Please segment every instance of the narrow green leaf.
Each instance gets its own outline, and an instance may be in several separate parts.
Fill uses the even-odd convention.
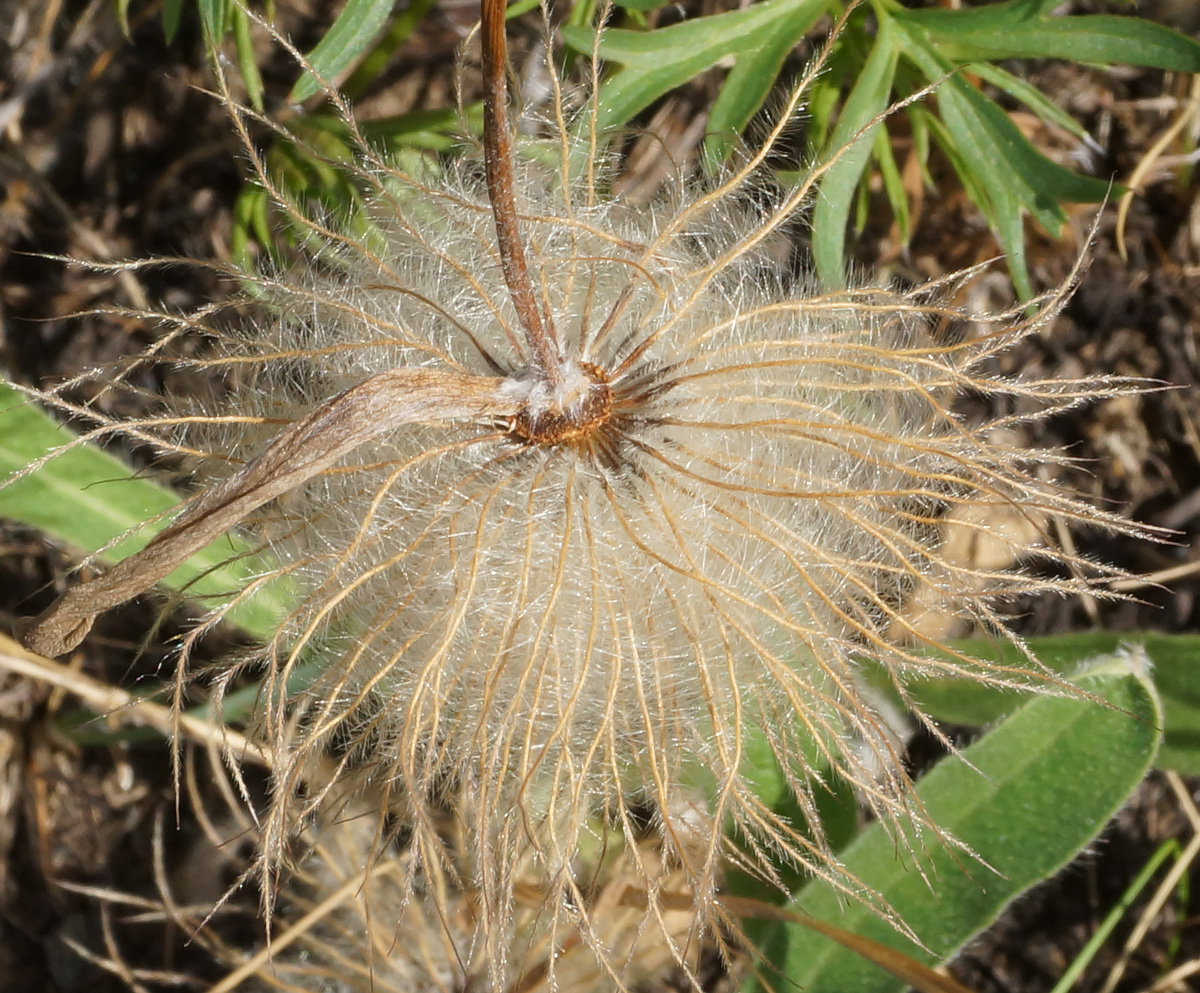
[[[858,823],[858,802],[853,786],[830,770],[827,761],[814,741],[796,768],[786,773],[765,735],[751,732],[743,743],[741,777],[758,799],[785,822],[804,829],[807,836],[813,837],[810,811],[796,798],[791,782],[808,782],[822,835],[832,852],[840,851],[853,839]],[[790,862],[776,861],[773,866],[775,877],[770,882],[732,868],[726,872],[725,893],[774,904],[784,903],[809,877]],[[769,925],[764,920],[744,921],[745,935],[754,945],[767,936]],[[732,824],[725,831],[737,845],[749,851],[754,847]],[[696,778],[710,777],[701,787],[711,796],[715,795],[715,786],[708,771],[700,771]]]
[[[1092,960],[1160,868],[1168,858],[1178,859],[1182,849],[1176,839],[1172,838],[1164,842],[1145,864],[1123,894],[1118,902],[1109,912],[1053,988],[1050,993],[1069,993],[1082,976]],[[1187,906],[1186,897],[1181,905]]]
[[[223,39],[229,23],[231,0],[198,0],[198,4],[202,25],[207,43],[217,46]]]
[[[813,148],[819,149],[826,146],[834,111],[840,98],[842,76],[832,66],[829,71],[814,82],[809,92],[807,105],[805,109],[808,119],[809,140]]]
[[[1200,71],[1200,43],[1172,29],[1136,16],[1100,15],[1039,18],[1007,25],[1001,30],[977,32],[948,29],[944,20],[935,30],[924,24],[933,42],[942,54],[956,62],[994,61],[1007,58],[1056,58],[1085,63],[1143,66],[1192,73]]]
[[[482,102],[477,102],[464,108],[464,116],[460,116],[458,108],[451,108],[417,111],[361,123],[362,134],[372,146],[394,153],[402,148],[414,148],[442,152],[448,151],[462,143],[462,131],[478,134],[482,129]]]
[[[846,228],[855,191],[869,158],[874,134],[881,124],[870,125],[886,109],[899,54],[889,21],[882,21],[875,45],[846,101],[826,147],[826,158],[837,156],[836,160],[821,179],[813,216],[812,252],[818,275],[824,285],[831,288],[844,285],[845,277],[844,259]]]
[[[931,115],[922,105],[912,105],[907,108],[907,113],[911,124],[913,145],[921,171],[923,183],[930,189],[935,186],[928,164],[930,148]]]
[[[720,91],[710,110],[705,148],[707,162],[714,163],[723,161],[735,146],[735,140],[763,104],[788,55],[800,37],[807,33],[823,13],[822,4],[802,4],[778,18],[771,32],[758,44],[744,51],[739,57],[723,83]]]
[[[739,11],[695,19],[660,30],[645,32],[622,29],[605,29],[601,34],[599,52],[603,59],[623,66],[603,83],[598,98],[599,111],[597,125],[601,132],[620,125],[673,88],[678,87],[726,57],[753,56],[765,47],[777,52],[781,25],[795,26],[814,23],[830,4],[830,0],[768,0]],[[564,40],[571,49],[590,55],[596,35],[591,29],[570,25],[561,28]],[[747,97],[736,94],[727,101],[722,113],[731,120],[746,113]],[[750,93],[756,84],[753,72],[736,83],[737,90]],[[791,39],[795,42],[807,26]]]
[[[1020,24],[1033,20],[1039,20],[1045,12],[1040,7],[1051,0],[1008,0],[1004,2],[958,9],[936,8],[912,10],[908,9],[892,9],[891,14],[906,25],[917,26],[939,40],[955,37],[962,34],[1000,34]],[[1054,4],[1061,7],[1061,1]]]
[[[252,40],[248,15],[242,6],[236,4],[232,10],[232,15],[237,62],[246,88],[248,98],[253,108],[261,112],[263,108],[263,83],[258,67]]]
[[[920,9],[892,8],[891,14],[909,25],[917,26],[940,39],[950,39],[962,35],[1001,35],[1019,26],[1038,24],[1051,19],[1048,15],[1063,5],[1063,0],[1006,0],[1002,2],[962,8],[935,7]]]
[[[115,11],[119,27],[123,36],[127,41],[131,39],[130,30],[128,20],[128,11],[130,0],[116,0]]]
[[[901,245],[907,245],[911,234],[911,223],[909,203],[900,171],[895,159],[891,141],[886,129],[881,128],[876,132],[873,150],[873,156],[879,164],[885,192],[897,222]]]
[[[947,61],[929,48],[918,34],[903,45],[903,53],[932,81],[944,80],[938,91],[938,104],[949,141],[965,169],[954,163],[969,193],[988,218],[1008,258],[1010,271],[1019,294],[1024,298],[1033,295],[1025,263],[1025,244],[1022,213],[1027,210],[1050,234],[1057,234],[1066,219],[1060,201],[1100,202],[1109,194],[1110,185],[1096,179],[1079,175],[1048,160],[1032,146],[1003,111],[959,75],[945,76],[952,69]],[[976,181],[974,187],[967,185],[969,173]]]
[[[0,487],[0,515],[34,527],[88,554],[116,541],[99,556],[106,563],[117,561],[144,547],[170,520],[170,511],[180,503],[177,495],[149,481],[135,477],[122,462],[92,445],[79,445],[62,452],[36,472]],[[244,587],[251,578],[270,571],[270,566],[242,540],[231,536],[220,538],[169,575],[162,584],[189,597],[223,600]],[[74,435],[27,401],[12,387],[0,382],[0,480],[76,439]],[[273,634],[291,599],[285,583],[275,582],[260,589],[251,601],[240,603],[229,612],[228,619],[263,640]]]
[[[270,201],[267,190],[255,182],[247,182],[240,191],[233,206],[230,245],[230,253],[233,260],[239,267],[248,272],[254,270],[254,262],[249,250],[252,237],[265,250],[273,256],[277,251],[269,223],[268,212]]]
[[[391,24],[347,79],[341,89],[347,99],[353,101],[381,75],[393,55],[408,39],[434,6],[437,0],[410,0],[408,6],[394,18]],[[518,5],[508,8],[506,16],[514,17],[514,10]],[[536,1],[530,6],[536,6]]]
[[[943,760],[916,786],[921,805],[931,821],[970,848],[978,858],[944,848],[928,831],[917,837],[910,828],[901,844],[877,824],[866,830],[840,856],[845,869],[879,894],[925,945],[914,944],[862,904],[846,904],[844,895],[819,880],[802,889],[795,903],[799,911],[891,948],[927,965],[945,960],[996,917],[1011,900],[1055,872],[1083,848],[1117,810],[1148,769],[1157,746],[1161,712],[1142,657],[1124,656],[1106,661],[1078,680],[1079,689],[1102,699],[1108,706],[1077,697],[1036,697],[960,756]],[[795,924],[775,924],[762,950],[768,962],[759,970],[776,991],[802,989],[809,993],[898,993],[905,984],[820,934]],[[763,990],[762,980],[753,977],[746,990]]]
[[[506,20],[512,20],[525,14],[539,6],[540,0],[516,0],[516,2],[510,4],[506,9],[505,16]]]
[[[393,0],[349,0],[323,39],[305,56],[313,71],[306,72],[295,85],[287,97],[290,102],[299,103],[320,91],[322,86],[318,79],[330,81],[336,78],[363,54],[382,28],[393,6]]]
[[[176,36],[181,20],[184,0],[164,0],[161,15],[161,22],[166,43],[170,45]],[[126,7],[129,0],[121,0]]]
[[[965,69],[1018,100],[1030,109],[1041,119],[1060,128],[1078,138],[1087,141],[1090,137],[1081,123],[1051,101],[1033,85],[996,66],[986,63],[972,63]]]
[[[646,13],[654,10],[666,5],[671,0],[615,0],[617,6],[630,10]]]

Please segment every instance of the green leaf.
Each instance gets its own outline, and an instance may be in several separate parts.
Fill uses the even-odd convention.
[[[833,852],[841,851],[853,838],[858,824],[858,803],[854,787],[831,770],[827,761],[814,741],[790,777],[781,766],[775,751],[764,734],[751,732],[743,742],[741,777],[761,802],[786,823],[802,828],[807,836],[813,837],[810,813],[793,792],[791,782],[807,780],[812,792],[812,801],[825,842]],[[771,882],[731,867],[726,873],[725,893],[775,904],[783,902],[810,877],[789,861],[775,861],[772,867],[776,876]],[[770,927],[765,921],[752,920],[744,922],[745,937],[754,945],[765,938]],[[745,850],[753,862],[762,856],[735,826],[729,825],[725,831],[734,842]],[[710,779],[705,785],[708,795],[715,796],[715,785],[707,772],[697,770],[697,779]]]
[[[354,101],[369,86],[378,79],[394,54],[409,38],[435,4],[435,0],[410,0],[406,8],[396,16],[388,28],[346,80],[341,90],[348,99]],[[513,8],[509,8],[506,16],[513,16]]]
[[[127,41],[131,40],[130,30],[128,20],[128,11],[130,0],[116,0],[115,11],[119,27],[123,36]]]
[[[1093,15],[1030,18],[1020,21],[1011,20],[996,27],[980,30],[955,17],[956,11],[910,11],[898,18],[922,26],[942,55],[959,62],[992,61],[1008,58],[1057,58],[1069,61],[1107,65],[1134,65],[1191,73],[1200,71],[1200,43],[1172,29],[1137,16]],[[930,17],[934,12],[949,16]]]
[[[273,257],[277,257],[277,249],[270,226],[268,215],[270,200],[267,190],[256,182],[246,182],[234,202],[230,243],[230,253],[233,260],[239,267],[248,272],[253,271],[254,263],[249,250],[251,236]]]
[[[881,124],[870,125],[887,107],[899,54],[889,20],[881,23],[874,47],[845,103],[826,147],[825,160],[836,159],[821,178],[812,221],[812,251],[818,275],[824,285],[831,288],[845,285],[844,253],[847,222],[855,191],[869,158],[874,134]]]
[[[652,102],[727,57],[755,59],[764,48],[769,50],[768,61],[776,56],[785,36],[794,43],[816,22],[830,4],[830,0],[769,0],[743,10],[699,18],[648,33],[623,29],[605,29],[600,36],[600,57],[623,66],[602,84],[598,99],[597,129],[603,132],[624,123]],[[734,84],[734,94],[723,102],[719,112],[726,123],[748,120],[761,104],[761,72],[751,68],[739,75]],[[585,54],[591,54],[596,33],[592,29],[569,25],[561,28],[566,45]]]
[[[237,62],[247,91],[247,96],[252,106],[259,111],[263,111],[263,82],[259,71],[251,37],[249,18],[243,6],[237,5],[232,8],[232,15]]]
[[[304,74],[288,95],[289,102],[299,103],[319,92],[322,86],[317,77],[325,81],[333,80],[363,54],[382,28],[393,6],[393,0],[348,0],[347,4],[323,38],[305,57],[312,71]]]
[[[902,177],[894,155],[890,138],[886,130],[881,128],[876,132],[873,150],[873,156],[879,164],[886,194],[898,226],[899,237],[901,245],[907,245],[911,234],[910,208]]]
[[[906,108],[911,125],[913,146],[920,167],[923,181],[928,188],[933,188],[935,184],[928,167],[928,163],[930,147],[930,136],[933,125],[931,121],[932,116],[927,109],[919,105],[912,105]]]
[[[724,160],[735,146],[734,136],[739,135],[764,102],[790,51],[816,20],[813,11],[802,5],[774,24],[774,30],[758,43],[744,50],[727,76],[710,110],[705,148],[707,162],[714,164]]]
[[[1155,682],[1163,701],[1165,715],[1164,742],[1157,763],[1160,768],[1173,769],[1187,775],[1200,775],[1200,635],[1145,632],[1114,633],[1092,632],[1027,639],[1028,652],[1051,672],[1066,676],[1088,658],[1110,653],[1127,644],[1143,646],[1155,665]],[[952,724],[988,725],[1014,710],[1024,699],[1016,690],[1000,690],[963,679],[930,678],[912,682],[907,688],[916,702],[933,718]],[[1019,647],[1006,641],[968,640],[954,643],[952,647],[986,663],[1028,667],[1028,660]],[[889,693],[887,675],[872,669],[868,678],[877,687]]]
[[[403,148],[413,148],[441,152],[447,152],[460,145],[463,139],[462,131],[477,134],[482,131],[482,102],[477,102],[464,108],[462,116],[457,108],[450,108],[414,111],[400,115],[363,122],[360,126],[363,135],[371,145],[393,154]]]
[[[98,557],[107,564],[118,561],[142,548],[168,521],[180,498],[169,490],[133,475],[122,462],[89,443],[64,450],[35,472],[0,487],[0,515],[34,527],[88,554],[116,541]],[[240,539],[229,535],[214,542],[168,576],[162,584],[187,596],[219,601],[242,589],[253,577],[269,572],[272,566]],[[75,440],[75,435],[28,402],[9,385],[0,383],[0,477],[5,477]],[[273,581],[230,610],[227,618],[261,640],[271,637],[292,600],[286,582]]]
[[[505,15],[505,20],[511,20],[531,11],[539,6],[540,0],[516,0],[516,2],[512,3],[506,8]]]
[[[207,43],[216,46],[224,37],[229,23],[230,11],[232,0],[198,0],[198,4],[202,25]]]
[[[1009,260],[1009,269],[1019,294],[1025,299],[1033,295],[1026,267],[1022,213],[1027,210],[1047,231],[1056,236],[1066,218],[1060,202],[1101,202],[1110,193],[1110,183],[1079,175],[1050,161],[1031,145],[1003,110],[958,75],[946,76],[953,68],[917,35],[903,45],[903,53],[933,82],[944,80],[936,93],[945,131],[941,139],[953,148],[952,160],[970,195],[987,216]],[[975,180],[973,187],[968,180],[968,173]]]
[[[615,0],[616,5],[625,9],[646,13],[654,10],[666,5],[671,0]]]
[[[998,67],[985,63],[972,63],[966,67],[966,71],[975,75],[1023,103],[1043,121],[1057,126],[1081,140],[1087,140],[1091,138],[1082,124],[1051,101],[1031,84]]]
[[[169,45],[173,42],[181,22],[184,0],[164,0],[161,15],[161,21],[165,42]],[[129,0],[120,0],[127,7]]]
[[[1118,809],[1148,769],[1158,743],[1161,712],[1142,657],[1124,656],[1106,661],[1078,680],[1079,689],[1103,699],[1105,706],[1081,697],[1036,697],[960,756],[941,761],[917,786],[919,801],[931,821],[970,848],[978,858],[943,847],[928,830],[918,837],[909,827],[900,843],[878,824],[867,829],[840,856],[846,871],[877,892],[924,944],[918,946],[860,903],[847,904],[844,895],[819,880],[802,889],[795,904],[803,913],[894,949],[925,965],[944,961],[997,916],[1009,902],[1056,871],[1082,849]],[[905,984],[815,931],[791,924],[774,924],[762,949],[767,964],[759,970],[775,990],[800,989],[810,993],[898,993]],[[746,990],[763,990],[762,979],[752,978]]]
[[[1096,955],[1168,858],[1178,859],[1182,852],[1179,842],[1172,838],[1165,841],[1147,861],[1116,904],[1092,934],[1086,944],[1052,989],[1050,993],[1070,993]],[[1182,876],[1177,887],[1185,891],[1176,895],[1182,900],[1180,906],[1187,906],[1186,876]]]

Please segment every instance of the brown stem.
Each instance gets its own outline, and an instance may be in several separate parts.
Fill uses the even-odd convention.
[[[504,394],[503,379],[424,369],[398,369],[374,375],[328,401],[280,433],[262,454],[193,504],[140,551],[94,579],[68,591],[24,629],[21,640],[32,651],[52,658],[70,651],[86,636],[96,616],[148,589],[257,508],[326,469],[359,446],[406,424],[491,416],[514,416],[520,406]]]
[[[486,182],[494,217],[503,272],[514,306],[537,365],[553,389],[560,384],[559,354],[553,327],[544,324],[527,265],[519,230],[514,194],[510,135],[507,112],[507,53],[505,31],[506,0],[481,0],[482,59],[484,90],[484,125],[483,136]]]

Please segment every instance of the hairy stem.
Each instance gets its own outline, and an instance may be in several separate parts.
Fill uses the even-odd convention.
[[[486,183],[494,217],[504,277],[536,365],[553,390],[561,383],[560,358],[553,328],[544,321],[536,299],[520,236],[514,194],[510,135],[507,111],[507,52],[505,32],[505,0],[481,0],[482,59],[484,90],[484,124],[483,137]]]

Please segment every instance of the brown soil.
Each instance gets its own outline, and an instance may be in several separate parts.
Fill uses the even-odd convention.
[[[211,82],[190,5],[179,38],[165,46],[154,6],[133,5],[130,40],[123,37],[108,3],[15,0],[0,12],[0,367],[19,381],[49,385],[143,347],[155,328],[134,317],[69,316],[114,305],[191,308],[223,291],[203,270],[177,267],[114,275],[67,263],[161,256],[228,258],[232,203],[242,184],[242,159],[222,107],[202,89]],[[1110,399],[1037,426],[1034,443],[1066,447],[1081,460],[1071,482],[1097,502],[1137,520],[1178,532],[1163,545],[1093,533],[1074,535],[1082,551],[1136,572],[1153,572],[1200,559],[1200,182],[1179,158],[1195,141],[1175,144],[1129,213],[1127,263],[1116,253],[1114,207],[1105,209],[1089,244],[1094,209],[1076,209],[1062,241],[1031,230],[1030,264],[1040,287],[1057,285],[1083,252],[1090,261],[1067,311],[1053,327],[1013,352],[1010,369],[1031,376],[1136,375],[1174,384],[1175,389]],[[159,922],[119,926],[81,886],[152,895],[156,885],[147,855],[156,823],[166,824],[166,868],[175,872],[195,853],[199,829],[186,811],[176,826],[168,749],[154,738],[89,745],[62,728],[78,704],[27,681],[0,675],[0,991],[100,993],[127,989],[127,982],[71,951],[68,945],[189,978],[194,989],[221,974],[205,953]],[[1048,991],[1151,853],[1168,838],[1186,845],[1192,832],[1170,790],[1153,775],[1091,853],[1012,909],[956,963],[953,973],[979,993]],[[1095,175],[1126,178],[1181,109],[1190,83],[1155,72],[1098,70],[1050,64],[1024,70],[1082,121],[1101,144],[1090,164]],[[856,250],[862,264],[887,267],[898,279],[919,280],[998,255],[996,245],[943,162],[935,161],[936,190],[925,190],[913,244],[903,252],[882,213],[875,214]],[[1194,631],[1200,627],[1200,571],[1117,604],[1053,599],[1018,605],[1015,624],[1027,635],[1090,629]],[[449,64],[473,9],[447,2],[432,13],[363,108],[370,114],[443,104],[452,91]],[[129,688],[160,675],[181,617],[159,624],[154,604],[135,604],[107,615],[70,663],[96,678]],[[69,552],[20,525],[0,522],[0,629],[44,608],[63,585],[71,564]],[[1118,989],[1143,989],[1172,961],[1200,957],[1193,911],[1176,898],[1156,919]],[[694,145],[693,115],[711,93],[711,79],[666,102],[652,122],[684,147]],[[1136,903],[1076,990],[1098,990],[1141,906]],[[983,301],[1006,305],[1012,292],[1001,272],[973,288]],[[310,44],[320,27],[304,9],[287,12],[298,45]],[[287,91],[287,61],[264,55],[269,94]],[[1189,7],[1163,2],[1154,9],[1165,18],[1190,16]],[[1042,147],[1066,153],[1061,135],[1039,133]],[[150,373],[137,387],[154,394],[164,386]],[[252,912],[241,931],[248,946],[257,935]],[[121,394],[103,404],[137,404],[136,394]]]

